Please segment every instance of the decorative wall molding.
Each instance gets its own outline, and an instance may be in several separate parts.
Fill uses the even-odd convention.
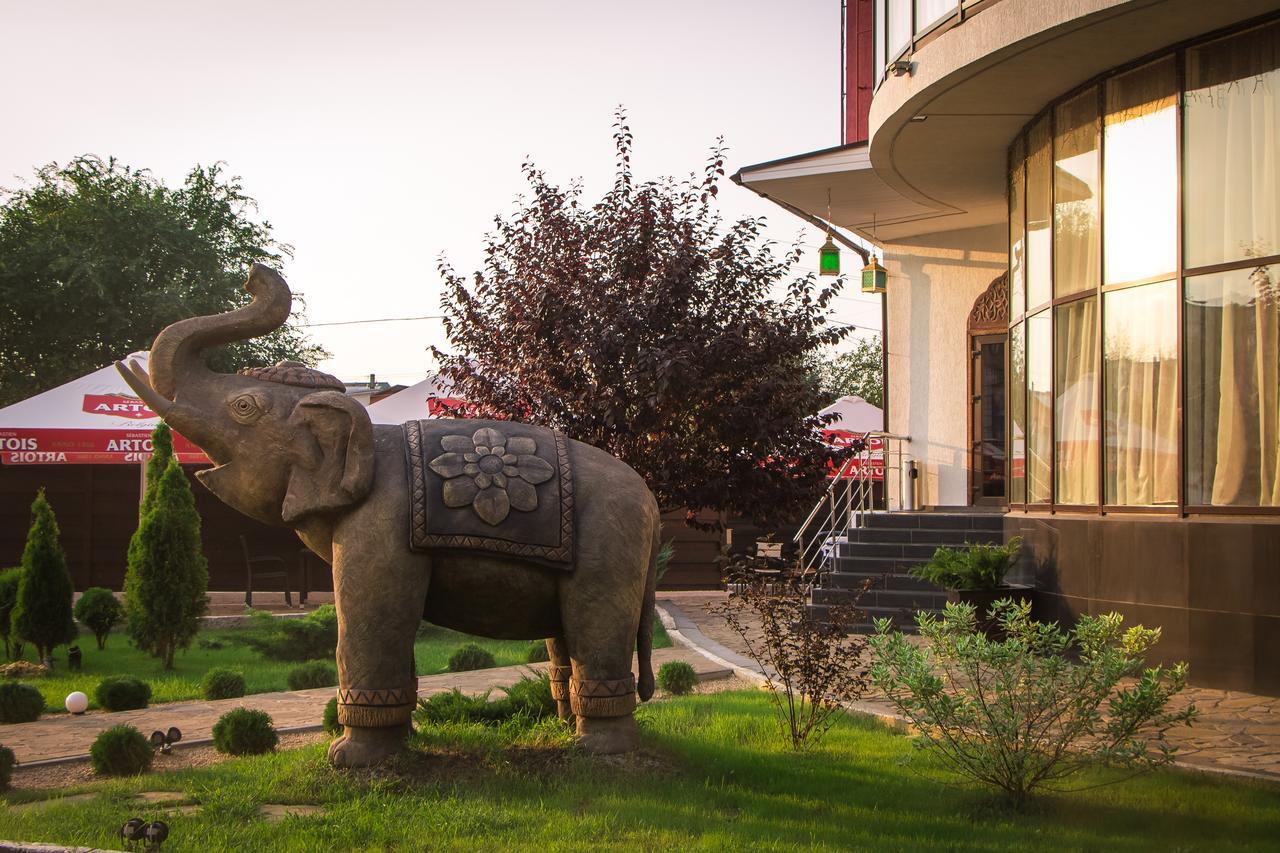
[[[1008,276],[1007,271],[994,279],[986,289],[975,300],[968,319],[968,329],[971,334],[1000,333],[1006,332],[1008,327],[1008,307],[1009,303]]]

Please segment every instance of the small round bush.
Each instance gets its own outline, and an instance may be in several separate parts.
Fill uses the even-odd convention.
[[[240,672],[225,668],[215,668],[206,672],[201,683],[201,693],[204,699],[214,700],[244,697],[246,690],[245,678]]]
[[[322,723],[324,731],[334,736],[341,734],[343,730],[343,726],[338,720],[338,708],[337,697],[332,697],[325,706]]]
[[[287,676],[287,683],[290,690],[302,690],[335,686],[337,682],[337,672],[335,666],[328,661],[316,660],[297,666],[290,670]]]
[[[532,663],[545,662],[549,661],[549,654],[546,641],[539,640],[531,643],[526,653],[526,663]]]
[[[95,699],[98,705],[108,711],[122,711],[146,708],[152,695],[150,685],[134,677],[125,675],[104,677],[97,687],[95,693]]]
[[[469,643],[458,648],[450,657],[448,663],[448,669],[452,672],[460,672],[496,667],[496,660],[490,652],[473,643]]]
[[[33,686],[15,681],[6,681],[0,684],[0,723],[21,723],[35,721],[44,710],[45,704],[42,694]]]
[[[106,641],[111,629],[123,620],[124,612],[122,606],[111,590],[103,587],[91,587],[84,592],[76,603],[73,611],[75,620],[93,632],[100,650],[105,648]]]
[[[100,733],[91,745],[90,756],[93,769],[100,774],[113,776],[136,775],[148,769],[151,765],[155,750],[146,737],[136,727],[121,724],[110,728]]]
[[[0,745],[0,792],[7,791],[9,788],[13,769],[17,762],[14,754],[12,750],[6,747]]]
[[[692,665],[682,661],[674,661],[663,664],[660,668],[657,677],[658,684],[663,690],[674,695],[685,695],[691,692],[700,681]]]
[[[221,753],[233,755],[255,755],[272,751],[278,743],[278,736],[273,726],[272,718],[263,711],[244,708],[238,708],[223,714],[215,724],[212,732],[215,748]]]

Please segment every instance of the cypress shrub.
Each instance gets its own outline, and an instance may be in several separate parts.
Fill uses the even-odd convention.
[[[154,748],[145,736],[136,728],[129,725],[122,724],[110,728],[100,733],[91,745],[90,756],[93,769],[100,774],[114,776],[135,775],[149,769],[154,755]]]
[[[271,717],[263,711],[243,708],[238,708],[224,714],[215,724],[212,731],[215,748],[221,753],[235,755],[251,755],[264,753],[273,750],[278,742],[278,736],[274,729]]]
[[[324,710],[322,721],[324,731],[331,735],[336,736],[342,733],[343,727],[338,720],[338,704],[336,696],[331,698],[327,703]]]
[[[154,429],[151,436],[152,446],[152,453],[147,463],[145,475],[145,489],[139,511],[140,521],[153,506],[158,485],[169,465],[174,459],[172,431],[162,420]]]
[[[59,539],[60,533],[54,512],[41,488],[32,506],[32,521],[22,559],[22,573],[11,618],[11,629],[21,639],[35,646],[39,660],[51,659],[53,648],[74,641],[79,635],[72,616],[73,586]]]
[[[150,685],[132,676],[119,675],[102,678],[95,691],[95,700],[99,706],[108,711],[121,711],[142,709],[147,707],[151,694]]]
[[[20,723],[31,722],[39,718],[45,707],[45,703],[41,692],[31,685],[14,681],[0,682],[0,723]]]
[[[692,665],[682,661],[673,661],[664,664],[660,667],[657,677],[658,684],[664,690],[674,695],[685,695],[691,692],[700,681]]]
[[[468,643],[455,650],[448,660],[448,669],[452,672],[458,672],[489,668],[496,666],[496,660],[490,652],[473,643]]]
[[[287,683],[290,690],[301,690],[335,686],[338,680],[336,668],[333,664],[326,661],[317,660],[302,664],[290,670],[287,676]]]
[[[165,669],[172,669],[176,650],[190,646],[197,633],[200,619],[207,610],[207,563],[201,551],[200,522],[187,478],[176,460],[171,460],[149,497],[145,513],[130,543],[125,584],[127,629],[136,646],[163,661]]]
[[[3,638],[6,657],[15,661],[23,655],[23,642],[12,630],[11,621],[12,612],[17,602],[18,591],[23,571],[22,567],[14,567],[0,572],[0,634]]]
[[[246,690],[245,678],[240,672],[226,668],[213,668],[206,672],[201,683],[201,693],[204,699],[214,700],[244,697]]]
[[[7,747],[0,745],[0,793],[9,789],[13,769],[16,764],[16,759],[12,750]]]
[[[75,605],[74,616],[77,621],[93,632],[99,650],[105,649],[106,641],[111,629],[123,619],[123,607],[110,589],[99,587],[92,587],[85,591]]]

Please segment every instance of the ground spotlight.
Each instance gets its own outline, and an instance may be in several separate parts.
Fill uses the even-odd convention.
[[[155,747],[159,749],[162,754],[168,754],[171,750],[172,745],[180,741],[182,737],[181,731],[176,727],[171,727],[165,732],[157,730],[152,733],[149,739],[151,744]]]

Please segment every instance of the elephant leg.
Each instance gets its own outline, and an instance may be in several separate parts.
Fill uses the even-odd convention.
[[[635,677],[631,670],[631,659],[635,642],[635,628],[631,618],[621,613],[609,614],[601,612],[604,608],[598,606],[584,612],[566,613],[566,632],[572,663],[572,678],[569,685],[570,709],[576,720],[576,736],[583,747],[593,753],[608,754],[632,751],[639,747],[639,731],[633,715],[637,702]]]
[[[335,549],[334,574],[339,626],[337,661],[339,677],[338,700],[338,722],[344,726],[344,734],[331,745],[328,758],[338,767],[367,767],[381,762],[399,750],[410,730],[411,718],[417,699],[417,681],[413,651],[415,637],[422,615],[429,574],[425,560],[410,554],[394,555],[380,560]]]
[[[550,664],[549,672],[551,695],[556,700],[557,716],[562,720],[572,723],[574,718],[570,702],[571,662],[567,643],[563,637],[554,637],[546,640]]]

